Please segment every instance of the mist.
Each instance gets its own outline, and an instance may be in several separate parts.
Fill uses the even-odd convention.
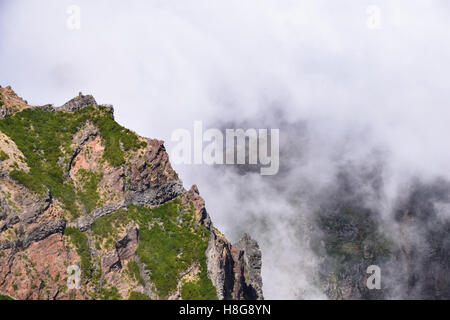
[[[0,0],[0,86],[9,85],[32,105],[54,104],[61,105],[80,92],[93,94],[97,102],[114,104],[116,121],[143,136],[165,140],[169,155],[174,144],[170,139],[172,131],[181,128],[192,130],[194,121],[202,120],[206,128],[280,128],[280,172],[274,177],[263,177],[253,170],[241,170],[235,166],[173,165],[186,186],[197,184],[214,223],[229,239],[236,241],[245,231],[258,241],[262,249],[264,294],[267,299],[298,299],[327,298],[315,279],[320,260],[310,248],[311,239],[317,231],[314,227],[314,213],[336,194],[337,178],[341,172],[348,172],[359,199],[368,207],[376,209],[386,232],[396,239],[395,214],[399,199],[409,192],[408,185],[413,178],[429,184],[437,179],[450,179],[450,150],[447,146],[450,92],[447,79],[450,69],[450,4],[445,0],[413,1],[399,0],[362,2],[348,1],[273,1],[269,0],[227,1],[62,1]],[[67,28],[67,7],[77,5],[81,10],[81,27],[78,31]],[[370,28],[368,6],[377,6],[380,14],[379,27]],[[450,216],[447,206],[440,206],[439,218],[447,221]]]

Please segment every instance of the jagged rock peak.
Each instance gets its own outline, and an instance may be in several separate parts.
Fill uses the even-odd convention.
[[[15,93],[10,86],[4,87],[0,86],[0,119],[2,119],[17,112],[19,112],[25,109],[30,108],[27,101],[22,98]]]
[[[48,104],[40,106],[35,106],[29,105],[27,101],[22,98],[9,86],[4,87],[0,86],[0,120],[6,117],[29,108],[39,108],[51,112],[59,111],[72,112],[79,110],[88,106],[98,106],[98,105],[95,99],[92,95],[83,95],[81,91],[77,96],[59,107],[54,107],[53,104]],[[113,105],[102,105],[110,109],[110,110],[113,115]]]
[[[246,232],[241,239],[236,243],[232,246],[244,252],[244,260],[246,268],[247,274],[245,280],[247,287],[247,298],[254,299],[263,299],[262,283],[261,272],[262,262],[262,258],[261,251],[257,242]]]
[[[58,110],[72,112],[76,111],[88,106],[97,106],[97,103],[95,99],[92,95],[83,95],[81,91],[78,96],[65,103],[64,105],[56,109]]]

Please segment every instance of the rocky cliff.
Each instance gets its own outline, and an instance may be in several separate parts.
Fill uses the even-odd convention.
[[[98,105],[93,97],[80,94],[59,108],[51,105],[32,106],[16,95],[10,87],[0,89],[0,296],[21,299],[263,299],[261,275],[261,253],[256,242],[246,235],[234,246],[213,226],[197,187],[185,190],[177,174],[172,168],[162,141],[144,138],[114,122],[112,106]]]
[[[450,222],[445,217],[448,213],[450,201],[450,183],[442,179],[423,182],[418,179],[412,181],[402,191],[400,198],[396,200],[393,209],[393,217],[388,224],[381,219],[380,208],[367,205],[367,190],[362,191],[355,183],[349,183],[349,175],[343,175],[337,182],[335,191],[328,194],[327,201],[323,204],[315,222],[315,238],[312,246],[321,259],[319,271],[320,280],[323,290],[330,299],[401,299],[446,300],[450,299],[450,280],[448,276],[450,269]],[[367,268],[373,264],[380,268],[380,290],[367,288],[366,282],[369,276]],[[379,178],[374,174],[373,179]]]

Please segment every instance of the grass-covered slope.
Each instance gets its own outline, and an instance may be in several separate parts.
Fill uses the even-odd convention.
[[[0,120],[0,130],[11,138],[16,144],[24,156],[25,160],[29,167],[29,173],[14,167],[10,174],[12,178],[34,191],[41,194],[50,191],[52,195],[63,203],[66,209],[75,216],[79,215],[79,206],[85,207],[86,211],[91,211],[96,204],[95,193],[97,177],[86,177],[87,188],[84,193],[77,193],[72,181],[66,177],[65,172],[70,158],[75,150],[71,146],[73,137],[89,120],[99,129],[104,147],[103,160],[112,166],[119,166],[125,162],[125,153],[143,147],[145,143],[139,141],[138,137],[132,132],[120,126],[113,118],[112,113],[105,107],[99,106],[97,107],[87,107],[74,112],[51,112],[38,108],[27,109],[21,112]]]
[[[182,299],[217,299],[216,290],[207,275],[206,259],[205,252],[208,245],[209,232],[204,225],[199,225],[195,220],[195,211],[192,207],[188,207],[181,204],[181,200],[176,199],[153,209],[130,205],[127,211],[121,210],[107,216],[97,219],[91,228],[93,238],[105,244],[113,243],[117,235],[117,227],[132,223],[137,225],[139,230],[139,246],[136,252],[139,260],[149,272],[149,279],[155,287],[157,295],[164,300],[176,290],[180,280],[180,275],[194,265],[198,265],[199,273],[194,275],[193,279],[182,283]],[[135,262],[130,262],[128,266],[128,271],[139,284],[144,281]]]

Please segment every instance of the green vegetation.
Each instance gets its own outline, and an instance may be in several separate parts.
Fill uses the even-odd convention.
[[[175,290],[182,273],[195,263],[199,263],[200,267],[199,279],[183,285],[183,295],[188,299],[217,299],[216,290],[207,275],[206,258],[205,253],[208,243],[209,233],[206,227],[198,225],[195,220],[195,211],[193,206],[188,207],[181,205],[179,198],[152,209],[130,205],[128,212],[121,210],[97,219],[91,227],[92,233],[96,239],[102,241],[107,238],[112,244],[117,237],[121,226],[127,225],[131,220],[139,225],[139,246],[136,252],[147,269],[151,271],[150,280],[154,283],[160,298],[164,299]],[[132,279],[144,286],[145,282],[140,273],[138,264],[134,261],[129,261],[126,271]]]
[[[137,263],[135,261],[131,261],[128,263],[127,270],[127,271],[131,278],[137,281],[140,285],[145,286],[145,282],[140,273],[139,267]]]
[[[101,133],[105,147],[104,155],[104,159],[109,162],[113,166],[121,166],[125,161],[123,153],[132,150],[137,150],[142,147],[146,146],[146,142],[140,142],[135,133],[121,126],[110,117],[96,117],[93,121],[94,123],[99,129]],[[123,150],[121,147],[122,144]]]
[[[110,288],[102,288],[100,292],[100,299],[103,300],[121,300],[122,298],[117,288],[116,287],[112,287]]]
[[[102,179],[103,175],[100,173],[96,173],[83,169],[78,170],[78,175],[80,175],[80,180],[82,184],[82,189],[84,190],[78,192],[78,197],[86,212],[86,213],[90,213],[94,209],[96,208],[100,198],[99,194],[97,190],[98,188],[98,184]]]
[[[102,243],[106,240],[106,245],[111,248],[114,247],[114,240],[116,240],[119,234],[120,227],[124,226],[130,222],[130,218],[125,210],[119,210],[115,212],[99,218],[95,220],[91,227],[92,233],[96,241],[96,245],[98,249],[100,248]]]
[[[103,239],[106,238],[111,237],[115,238],[118,234],[118,227],[127,224],[130,220],[130,219],[125,210],[119,210],[115,212],[99,218],[95,220],[91,227],[91,229],[95,237]]]
[[[139,292],[134,291],[130,293],[128,300],[151,300],[151,298],[144,294]]]
[[[23,154],[30,169],[29,173],[16,169],[11,172],[11,177],[32,190],[41,194],[49,190],[55,198],[59,199],[68,211],[75,217],[79,216],[79,208],[76,201],[80,201],[86,211],[91,211],[97,200],[97,195],[91,193],[98,178],[90,176],[87,182],[88,189],[78,195],[72,182],[64,174],[68,164],[68,160],[72,155],[71,145],[73,137],[77,131],[89,121],[95,124],[99,129],[105,147],[103,159],[115,167],[125,162],[124,152],[138,149],[144,145],[134,133],[122,127],[114,121],[112,115],[105,107],[98,107],[87,107],[74,112],[51,112],[36,108],[28,109],[0,120],[0,130],[10,137],[16,144]]]
[[[181,273],[185,271],[195,263],[200,263],[200,280],[196,292],[197,296],[203,299],[217,299],[216,291],[207,275],[205,252],[208,244],[209,233],[206,227],[198,225],[195,221],[195,213],[192,208],[183,207],[179,198],[153,209],[129,205],[129,216],[140,225],[140,238],[137,253],[140,259],[151,272],[150,279],[154,284],[161,299],[166,299],[170,293],[176,289]]]
[[[0,161],[4,161],[9,159],[9,157],[7,153],[2,150],[0,150]]]
[[[181,296],[183,300],[213,300],[217,299],[217,293],[210,280],[207,276],[206,272],[200,273],[200,277],[197,281],[184,283],[181,288]],[[201,267],[206,269],[206,263]]]
[[[83,278],[90,278],[92,274],[92,266],[91,257],[88,240],[85,234],[77,228],[71,227],[67,227],[65,230],[65,235],[68,236],[71,242],[76,248],[76,253],[80,256],[81,262],[81,269]]]
[[[15,300],[9,296],[0,294],[0,301],[3,300]]]

